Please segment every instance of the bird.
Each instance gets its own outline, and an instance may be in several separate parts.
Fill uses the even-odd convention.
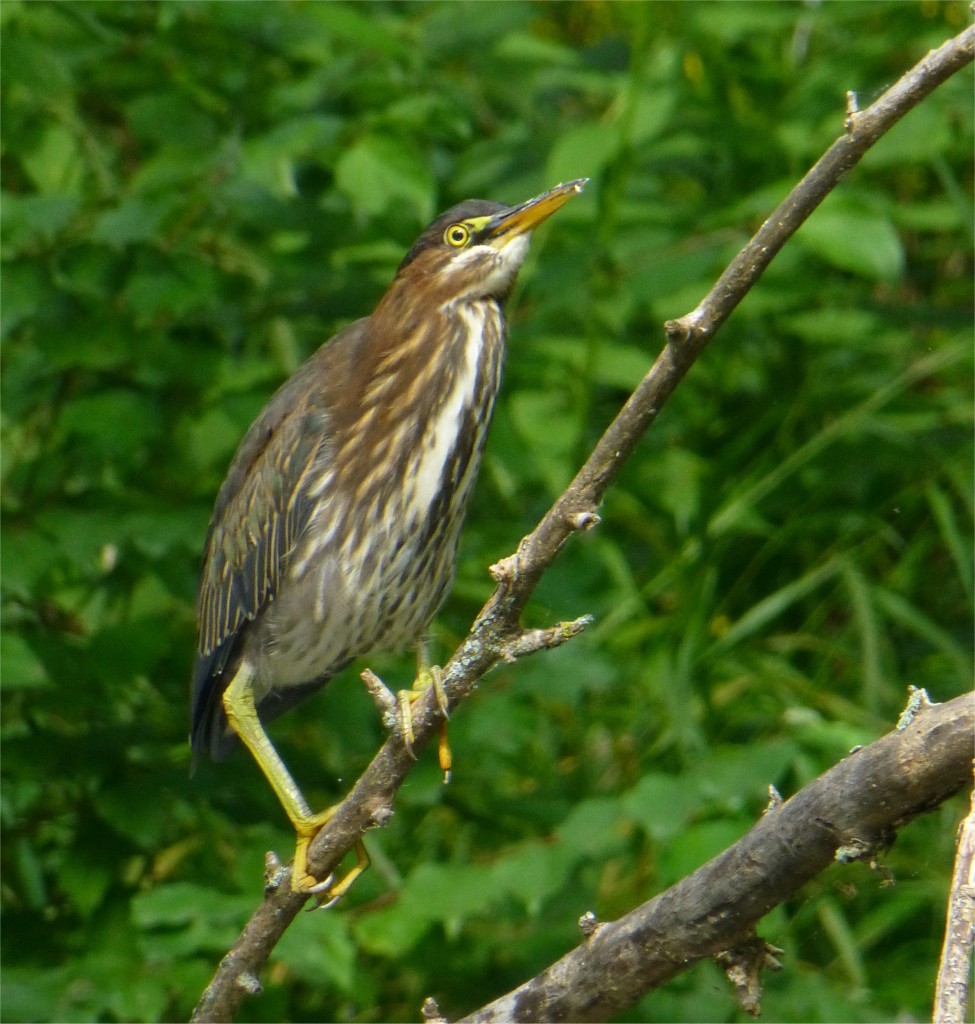
[[[195,763],[204,756],[223,761],[241,741],[256,761],[297,832],[291,884],[295,892],[338,897],[364,867],[364,856],[339,887],[307,871],[308,845],[336,810],[312,811],[267,734],[265,724],[315,693],[356,658],[377,650],[418,649],[452,582],[460,532],[481,460],[501,380],[506,348],[505,304],[528,250],[532,230],[582,190],[588,179],[576,179],[514,206],[483,200],[465,200],[434,219],[408,251],[373,313],[348,325],[318,349],[274,394],[241,440],[216,499],[205,542],[197,606],[198,643],[192,679],[190,741]],[[426,684],[435,686],[442,711],[447,712],[438,675],[421,669],[401,716]],[[411,734],[408,720],[402,724],[406,744]]]

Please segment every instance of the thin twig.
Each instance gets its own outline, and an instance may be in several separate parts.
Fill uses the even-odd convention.
[[[975,946],[975,789],[973,789],[970,810],[959,831],[955,863],[947,908],[945,935],[937,981],[933,1014],[934,1024],[960,1024],[971,1019],[970,996],[973,950]]]
[[[592,616],[586,615],[571,621],[559,623],[552,627],[541,629],[524,630],[504,645],[499,658],[506,662],[513,662],[529,654],[544,650],[554,649],[579,635],[592,621]]]
[[[846,114],[851,126],[795,188],[732,263],[695,311],[666,325],[668,340],[659,358],[597,444],[584,466],[532,533],[520,542],[517,552],[496,567],[499,584],[463,642],[443,670],[443,683],[450,709],[463,700],[521,636],[520,615],[544,572],[573,533],[591,526],[603,496],[657,413],[721,324],[753,286],[778,251],[842,177],[882,135],[945,80],[972,61],[975,29],[969,29],[927,56],[866,110]],[[309,852],[309,869],[322,878],[332,871],[368,828],[382,825],[391,814],[394,795],[412,768],[413,760],[399,735],[388,738],[328,824],[315,839]],[[249,981],[260,973],[278,940],[300,910],[306,898],[290,891],[290,873],[285,872],[278,886],[268,893],[221,964],[197,1005],[194,1021],[230,1021],[247,992]],[[418,752],[437,734],[442,717],[432,693],[419,698],[413,708],[413,749]]]

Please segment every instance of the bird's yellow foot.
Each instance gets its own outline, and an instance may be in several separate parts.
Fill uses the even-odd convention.
[[[335,805],[317,814],[294,821],[297,837],[297,841],[293,863],[291,884],[294,891],[317,898],[317,909],[326,909],[336,904],[349,890],[357,878],[366,870],[370,862],[361,839],[356,839],[357,864],[335,885],[334,874],[329,874],[325,879],[319,880],[307,870],[307,853],[312,840],[334,815],[336,810]]]
[[[332,875],[321,882],[307,871],[307,854],[310,843],[317,834],[334,816],[336,807],[332,806],[317,814],[292,820],[298,837],[294,857],[291,883],[293,891],[311,894],[323,893],[331,883]]]
[[[452,758],[447,735],[447,720],[449,716],[449,705],[443,683],[440,666],[421,666],[411,689],[399,691],[397,695],[398,710],[404,744],[410,755],[415,757],[413,749],[414,736],[412,724],[412,706],[427,690],[432,688],[439,708],[444,719],[440,729],[438,745],[438,756],[445,783],[449,782],[452,765]]]

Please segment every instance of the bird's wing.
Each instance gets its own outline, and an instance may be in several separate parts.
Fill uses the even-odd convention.
[[[217,498],[206,541],[197,612],[199,636],[192,697],[192,733],[194,749],[206,749],[224,730],[219,698],[231,679],[221,678],[247,626],[276,595],[291,552],[306,527],[314,507],[305,485],[329,457],[330,424],[327,412],[330,370],[341,373],[364,333],[366,321],[356,321],[317,351],[275,394],[241,441]]]
[[[307,395],[299,396],[300,379],[294,378],[278,392],[244,437],[218,496],[207,539],[198,606],[200,656],[207,656],[239,631],[244,622],[253,620],[277,591],[286,558],[306,524],[310,506],[300,499],[299,483],[324,454],[328,433],[327,416],[309,405]]]

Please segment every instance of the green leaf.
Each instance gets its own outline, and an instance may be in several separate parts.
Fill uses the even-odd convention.
[[[558,493],[566,484],[570,471],[569,457],[575,446],[578,426],[574,421],[574,412],[565,393],[532,392],[523,390],[511,396],[508,402],[511,418],[526,446],[546,477],[546,481],[553,493]]]
[[[627,813],[656,841],[666,843],[675,835],[679,833],[698,807],[701,799],[696,787],[683,778],[657,773],[645,775],[625,797],[623,803]]]
[[[365,914],[355,921],[353,928],[357,943],[366,952],[389,959],[396,959],[408,953],[415,948],[432,927],[432,920],[424,914],[416,912],[416,908],[401,900],[391,905]]]
[[[333,144],[341,131],[341,120],[316,114],[292,118],[276,126],[269,132],[244,144],[243,167],[246,176],[258,182],[273,194],[285,198],[298,195],[295,178],[299,159],[312,158],[319,163],[328,163]]]
[[[51,970],[46,976],[46,984],[39,984],[36,969],[19,967],[6,962],[0,972],[0,986],[3,990],[3,1015],[6,1022],[27,1022],[50,1021],[59,1019],[58,1003],[63,984],[64,971],[60,969]]]
[[[2,675],[4,688],[11,690],[29,690],[50,686],[50,680],[43,665],[27,642],[18,634],[5,630],[0,633],[0,675]]]
[[[786,773],[796,759],[798,751],[794,743],[787,739],[766,740],[740,747],[714,748],[708,761],[691,772],[687,779],[705,799],[723,801],[731,810],[736,811],[767,802],[768,786],[781,784]]]
[[[413,46],[404,38],[399,38],[404,28],[398,19],[386,19],[367,9],[360,10],[356,5],[334,4],[317,4],[311,6],[311,14],[321,29],[323,38],[333,46],[346,44],[356,52],[363,50],[371,54],[380,54],[388,58],[409,60],[414,54]],[[322,47],[320,40],[308,35],[302,42],[300,51],[307,56],[327,62],[335,58],[333,50]]]
[[[24,90],[33,98],[48,102],[60,100],[70,94],[75,82],[66,55],[47,45],[45,40],[33,38],[26,32],[9,31],[5,33],[4,52],[4,74],[9,88]]]
[[[973,668],[971,653],[967,645],[941,627],[915,605],[896,592],[879,586],[875,591],[875,598],[879,607],[885,612],[888,618],[913,634],[924,639],[932,648],[942,653],[955,668],[962,678],[971,677]],[[911,680],[916,685],[920,680]]]
[[[10,592],[19,593],[22,598],[30,595],[52,569],[61,560],[62,555],[54,536],[44,529],[36,529],[20,524],[5,523],[2,532],[3,541],[0,545],[0,563],[4,586]]]
[[[120,250],[133,243],[148,241],[158,234],[162,220],[174,204],[172,198],[165,202],[152,202],[135,197],[126,200],[113,209],[107,211],[100,216],[91,230],[91,238]]]
[[[831,561],[816,568],[761,599],[724,632],[712,647],[713,651],[726,650],[751,638],[763,631],[777,618],[799,601],[833,579],[838,573],[841,566]]]
[[[103,900],[113,880],[114,874],[109,864],[103,861],[96,850],[84,849],[59,867],[57,874],[58,884],[70,900],[72,904],[83,917],[89,917]]]
[[[282,962],[297,977],[312,985],[321,985],[324,979],[344,993],[351,993],[354,985],[357,950],[350,931],[348,918],[341,914],[322,914],[316,916],[313,929],[294,927],[286,931],[275,948],[274,957]]]
[[[240,424],[220,408],[212,408],[188,424],[186,452],[191,464],[201,472],[215,468],[221,469],[228,464],[242,436]]]
[[[660,851],[660,871],[663,884],[670,885],[696,870],[739,840],[748,828],[730,821],[720,820],[687,825]]]
[[[147,779],[141,771],[133,771],[130,775],[116,780],[98,790],[93,799],[94,806],[102,821],[121,835],[126,837],[143,849],[150,849],[159,844],[168,830],[167,822],[161,817],[155,804],[146,798]]]
[[[420,864],[409,876],[402,890],[404,898],[431,920],[445,922],[485,913],[496,900],[496,895],[490,883],[491,877],[490,869],[486,867],[463,865]]]
[[[647,481],[660,506],[671,512],[679,534],[686,535],[699,514],[702,505],[703,493],[707,477],[707,462],[695,454],[676,449],[671,449],[664,452],[660,460],[651,467]]]
[[[652,353],[639,347],[612,343],[600,346],[593,370],[593,379],[604,386],[617,388],[630,392],[636,387],[648,371],[652,362]]]
[[[949,552],[958,577],[969,597],[973,595],[973,562],[970,523],[963,529],[959,522],[949,497],[942,488],[933,483],[926,488],[925,493],[946,548]]]
[[[854,346],[876,335],[881,328],[882,320],[877,314],[869,310],[831,307],[827,306],[785,315],[781,321],[800,338],[814,343],[832,346],[845,345]]]
[[[932,164],[936,158],[951,146],[951,126],[939,97],[933,97],[933,102],[920,103],[911,110],[864,155],[861,166],[865,170],[869,168],[900,166],[907,164]]]
[[[658,86],[653,90],[641,90],[636,97],[628,114],[629,120],[629,144],[640,145],[656,138],[667,129],[672,117],[676,93],[670,89],[662,89]]]
[[[543,902],[556,893],[564,884],[570,872],[574,859],[562,844],[554,845],[531,840],[516,847],[514,851],[499,858],[492,866],[493,885],[499,893],[507,893],[513,896],[532,914],[537,914]]]
[[[527,31],[514,30],[505,34],[494,49],[494,57],[526,66],[537,66],[552,65],[566,68],[580,66],[580,56],[578,51],[569,46],[547,39],[541,38]]]
[[[126,105],[127,125],[140,141],[151,144],[163,144],[173,148],[167,153],[168,158],[182,159],[187,173],[206,171],[194,157],[196,151],[215,144],[219,133],[218,123],[184,92],[160,91],[138,95]]]
[[[566,819],[557,830],[558,839],[578,858],[601,859],[618,850],[626,841],[625,832],[621,827],[620,807],[617,799],[589,799],[575,806]]]
[[[156,435],[161,426],[154,416],[155,410],[136,392],[115,390],[76,398],[65,405],[60,422],[61,429],[67,434],[83,438],[91,453],[108,458],[130,458]]]
[[[579,124],[565,133],[553,146],[546,163],[546,179],[553,183],[567,181],[581,177],[598,178],[602,172],[615,158],[620,144],[620,133],[618,125],[602,122]]]
[[[49,295],[49,286],[42,268],[34,264],[24,264],[8,263],[3,265],[2,275],[0,275],[0,332],[5,338],[25,320],[36,316],[43,311],[45,302]],[[5,200],[0,209],[6,209]]]
[[[39,244],[52,245],[70,222],[79,206],[77,197],[63,194],[55,194],[20,196],[4,194],[0,203],[2,232],[4,249],[8,257],[16,253]],[[5,279],[3,288],[5,299],[8,293],[8,283]],[[5,278],[10,271],[5,269]]]
[[[75,134],[62,124],[54,123],[46,126],[36,146],[22,157],[22,163],[38,191],[43,194],[76,196],[80,191],[84,161]]]
[[[37,912],[49,903],[49,894],[42,862],[35,844],[22,835],[13,844],[16,878],[19,883],[18,890],[28,907]]]
[[[340,155],[335,167],[336,185],[361,212],[375,216],[406,203],[419,221],[426,222],[432,218],[434,211],[433,181],[429,171],[413,150],[394,139],[366,135]]]
[[[132,917],[135,924],[141,929],[172,928],[198,921],[212,921],[215,925],[236,920],[248,907],[248,896],[243,894],[230,895],[222,893],[210,886],[189,882],[173,882],[157,886],[135,895],[131,902]]]
[[[849,271],[870,280],[893,282],[903,277],[905,264],[904,252],[899,236],[888,215],[861,205],[834,193],[810,218],[795,235],[796,242],[812,253],[839,269]]]
[[[147,328],[159,316],[183,317],[193,312],[212,308],[220,290],[217,270],[212,265],[183,259],[176,268],[157,266],[133,273],[129,278],[122,293],[123,298],[131,306],[137,325]]]

